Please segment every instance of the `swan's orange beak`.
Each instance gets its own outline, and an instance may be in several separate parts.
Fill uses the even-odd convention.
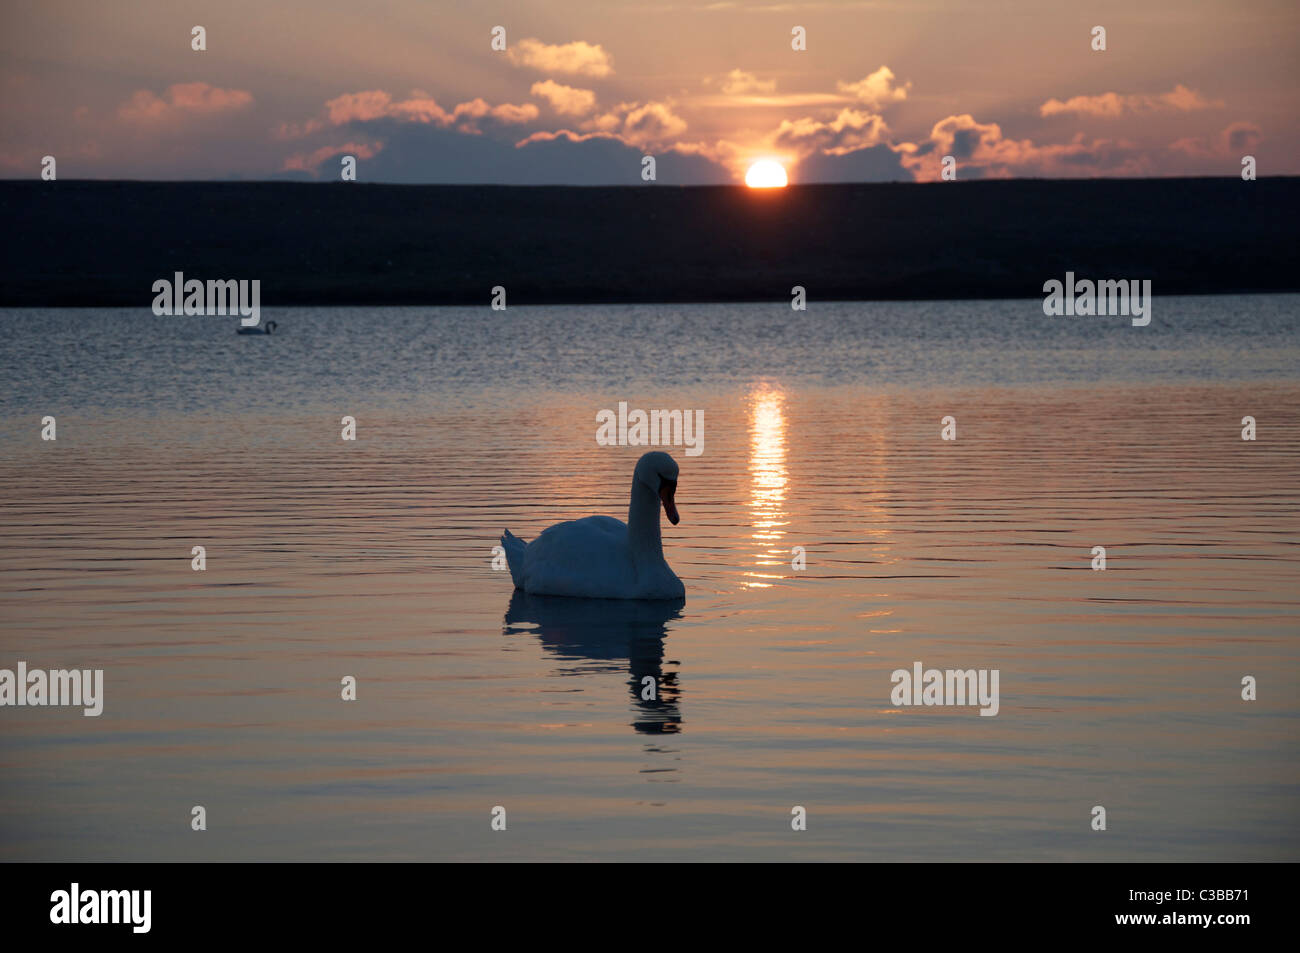
[[[659,493],[666,514],[671,524],[678,525],[680,518],[674,500],[676,485],[676,481],[668,481],[664,480],[662,484]]]

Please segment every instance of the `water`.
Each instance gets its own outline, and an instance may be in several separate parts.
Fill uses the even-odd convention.
[[[1045,318],[1036,301],[818,304],[802,315],[781,304],[473,309],[264,309],[280,326],[272,338],[235,336],[233,318],[156,318],[144,310],[0,311],[0,667],[104,668],[106,708],[98,719],[67,708],[0,708],[0,858],[69,860],[776,859],[851,860],[1296,860],[1300,843],[1297,451],[1300,432],[1300,295],[1157,299],[1151,327],[1134,329],[1125,318]],[[596,446],[595,413],[618,405],[704,411],[704,454],[678,449],[680,526],[665,528],[665,554],[688,588],[684,607],[541,604],[517,597],[490,552],[504,526],[527,539],[558,520],[599,512],[624,518],[636,448]],[[913,665],[1000,670],[1000,711],[892,705],[890,673]],[[42,416],[57,417],[58,441],[39,440]],[[207,808],[208,832],[190,830],[191,806]],[[1107,807],[1108,831],[1089,829],[1093,805]],[[1258,701],[1241,701],[1242,676],[1258,678]],[[207,571],[190,570],[191,546],[206,546]],[[340,440],[342,416],[357,418],[358,441]],[[958,441],[940,440],[942,416],[957,418]],[[339,699],[343,676],[357,677],[357,702]],[[791,831],[792,806],[807,808],[808,830]],[[1089,569],[1095,545],[1107,546],[1107,571]],[[1240,439],[1245,415],[1258,418],[1258,441]],[[495,805],[507,808],[507,832],[488,826]],[[645,675],[661,686],[657,700],[640,698]],[[807,569],[791,568],[793,547],[805,547]]]

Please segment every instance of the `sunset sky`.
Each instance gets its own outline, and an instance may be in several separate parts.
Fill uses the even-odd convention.
[[[37,178],[43,155],[56,156],[59,178],[212,179],[338,179],[341,154],[358,155],[360,181],[534,184],[638,184],[643,154],[655,154],[660,184],[739,183],[754,160],[777,159],[796,181],[936,180],[942,155],[956,157],[959,177],[1238,175],[1243,154],[1256,155],[1260,176],[1299,173],[1300,4],[1293,0],[873,0],[803,3],[607,0],[449,3],[418,0],[366,3],[349,0],[125,0],[109,3],[51,1],[6,5],[0,16],[0,177]],[[191,50],[192,26],[206,27],[207,51]],[[1105,26],[1107,51],[1092,51],[1090,30]],[[506,27],[507,51],[491,50],[491,30]],[[807,51],[791,50],[791,29],[806,28]]]

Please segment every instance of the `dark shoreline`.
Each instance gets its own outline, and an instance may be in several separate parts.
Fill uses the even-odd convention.
[[[791,286],[804,285],[809,301],[1042,297],[1042,283],[1073,270],[1078,278],[1150,278],[1155,295],[1298,291],[1299,178],[1028,180],[923,184],[803,185],[771,193],[730,186],[548,187],[192,182],[0,181],[0,208],[6,224],[0,258],[0,306],[150,306],[153,282],[181,270],[188,278],[261,279],[262,305],[488,305],[493,285],[505,286],[509,304],[789,300]]]

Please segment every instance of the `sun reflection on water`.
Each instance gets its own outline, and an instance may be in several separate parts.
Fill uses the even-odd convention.
[[[785,536],[784,528],[789,523],[785,509],[785,495],[789,479],[786,464],[786,428],[784,412],[785,394],[779,390],[763,383],[752,392],[749,399],[751,445],[749,462],[750,488],[749,506],[753,531],[751,536],[757,546],[755,567],[777,567],[786,564],[788,555],[779,543]],[[745,585],[751,588],[764,588],[772,584],[758,580],[782,578],[783,573],[752,571],[744,573],[751,579]]]

